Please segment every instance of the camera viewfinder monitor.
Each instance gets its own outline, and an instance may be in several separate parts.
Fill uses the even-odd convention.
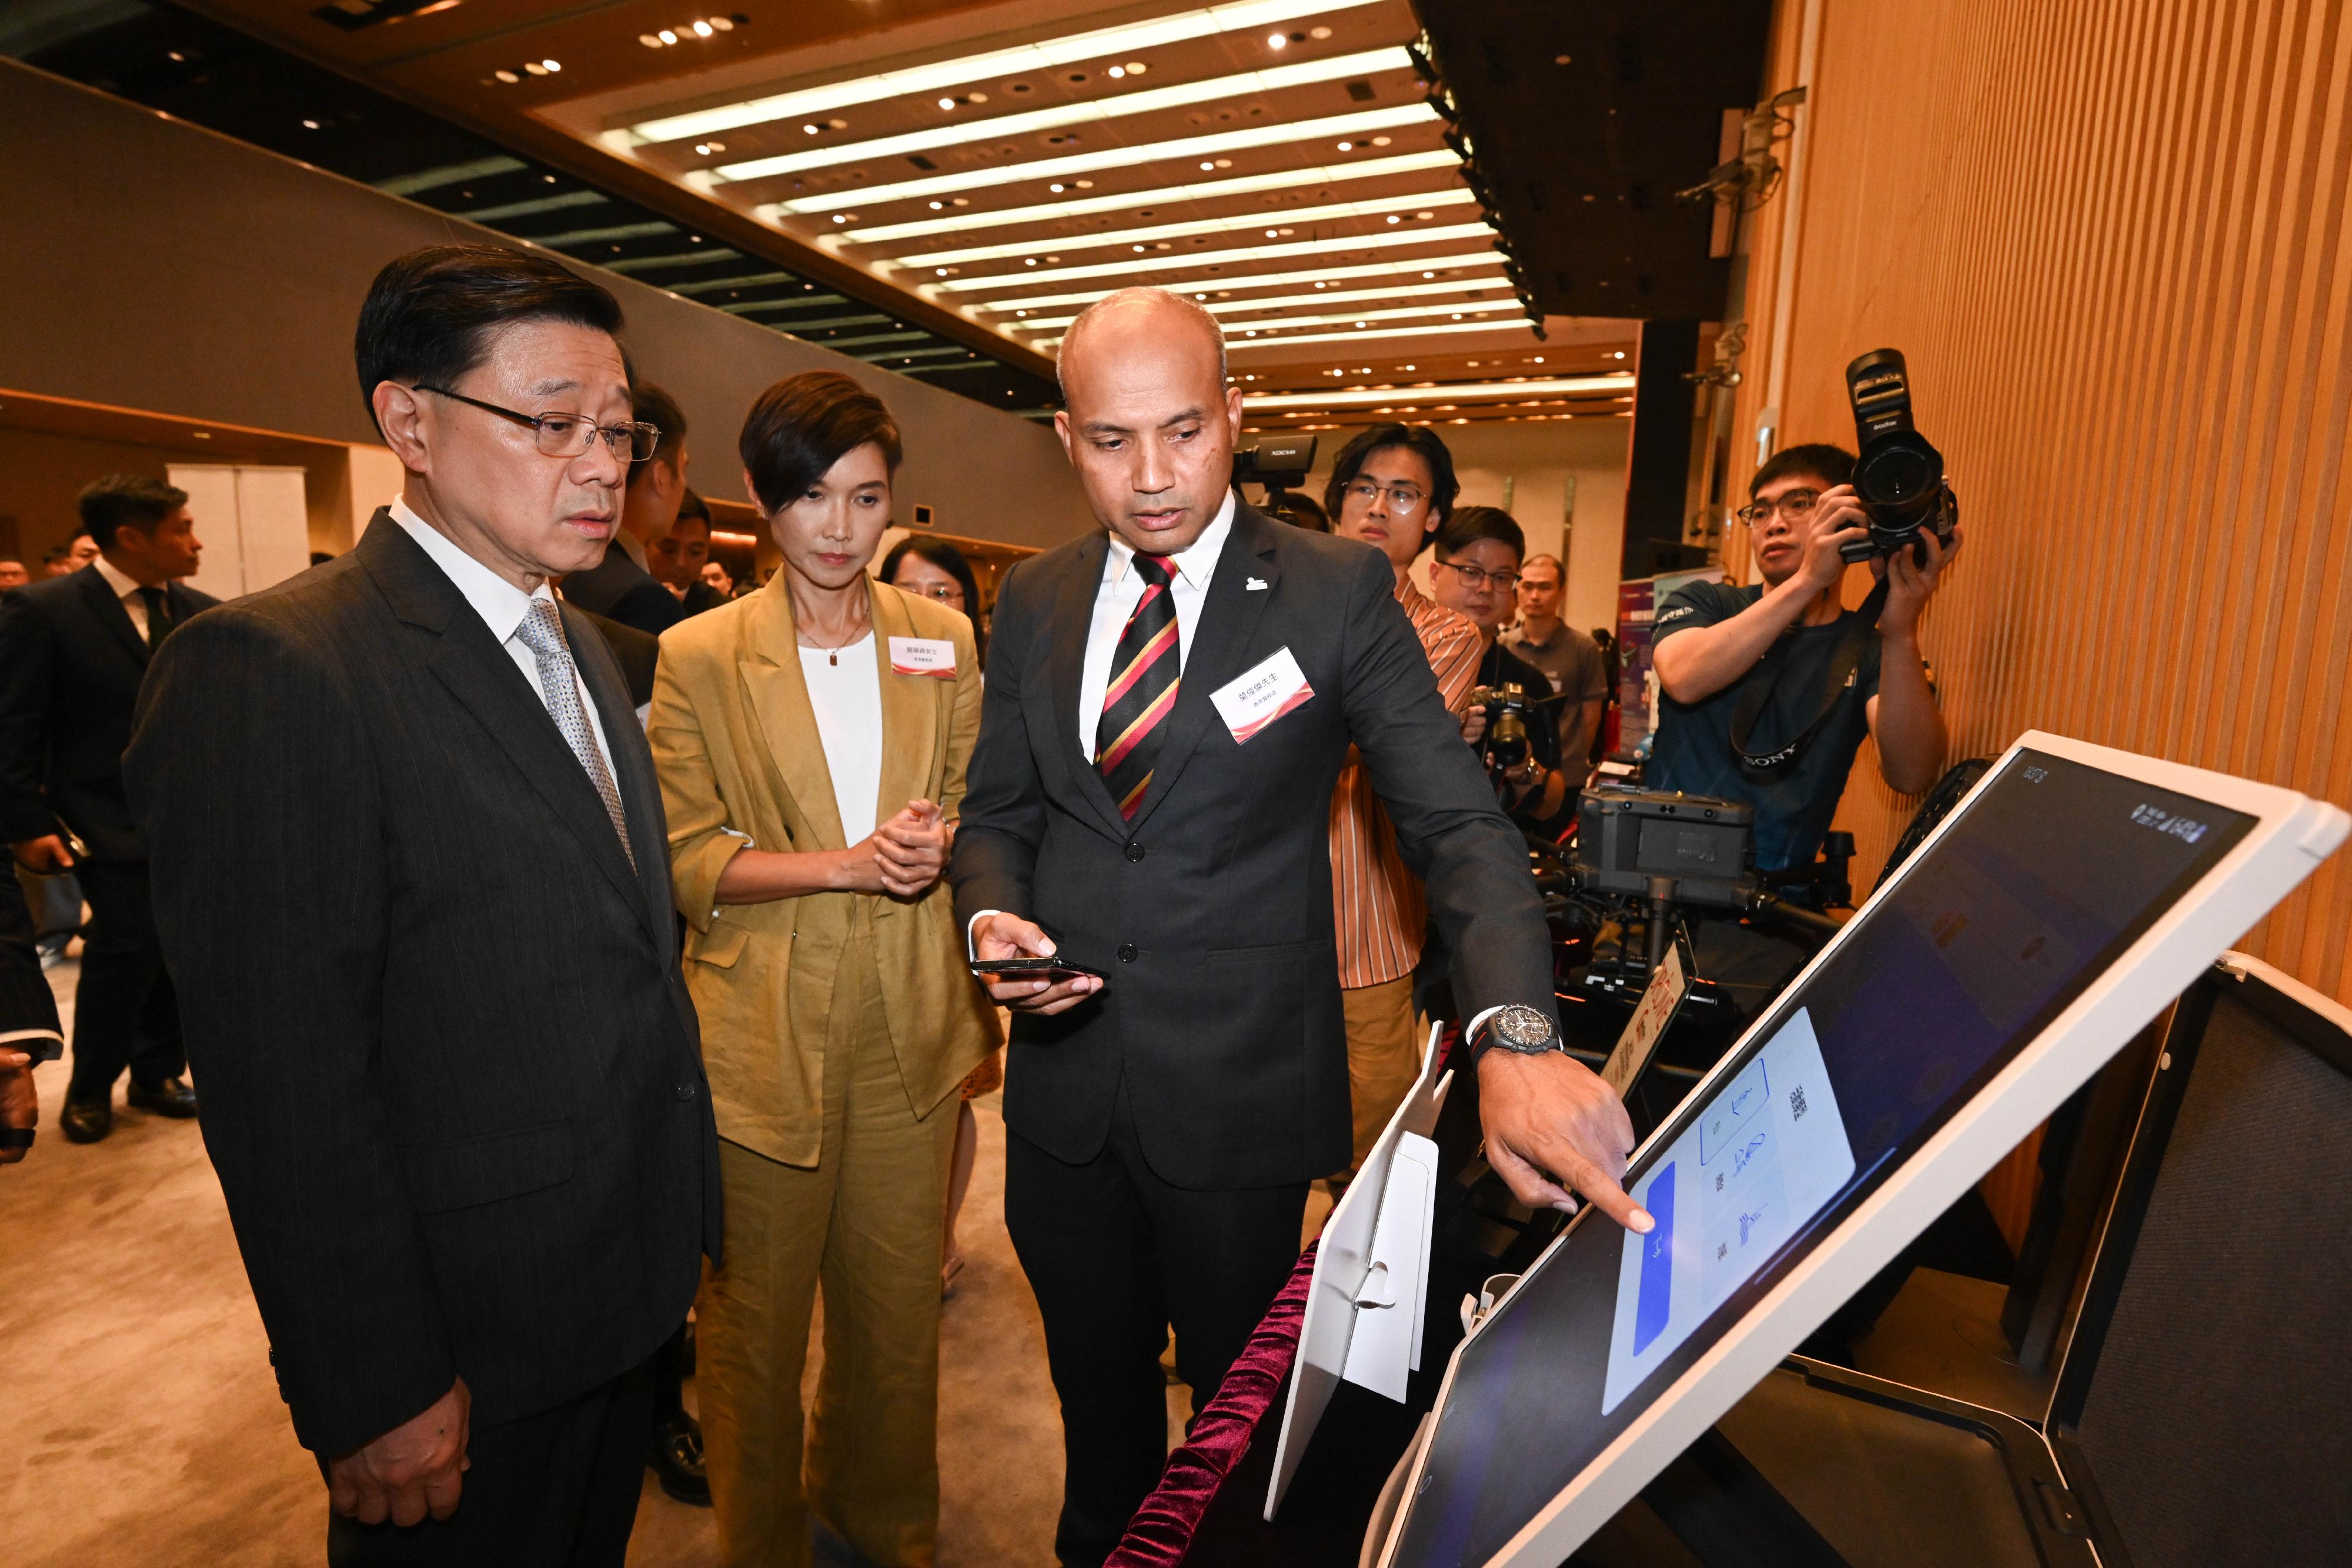
[[[1457,1350],[1377,1560],[1387,1568],[1554,1568],[2024,1136],[2342,841],[2352,818],[2292,792],[2033,732],[2014,746],[1635,1154],[1623,1183],[1656,1222],[1647,1236],[1625,1231],[1588,1206]]]

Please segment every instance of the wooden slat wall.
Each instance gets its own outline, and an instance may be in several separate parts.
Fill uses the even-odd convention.
[[[1821,17],[1806,129],[1780,443],[1854,440],[1841,371],[1853,354],[1891,344],[1909,356],[1922,427],[1950,462],[1969,539],[1923,629],[1959,755],[1992,755],[2035,727],[2352,801],[2352,722],[2342,714],[2352,636],[2351,428],[2352,23],[2341,0],[1815,0]],[[2242,945],[2330,994],[2352,1000],[2352,857],[2338,857]],[[1744,490],[1768,384],[1785,198],[1756,214],[1734,487]],[[1885,789],[1866,747],[1840,813],[1859,841],[1856,883],[1867,887],[1915,803]],[[1769,91],[1798,82],[1805,0],[1781,0]]]

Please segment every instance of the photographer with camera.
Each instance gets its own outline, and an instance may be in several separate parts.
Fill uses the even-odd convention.
[[[1956,525],[1878,529],[1854,485],[1856,458],[1833,444],[1807,444],[1777,453],[1751,478],[1751,503],[1736,514],[1751,530],[1762,586],[1697,583],[1673,593],[1654,617],[1653,659],[1661,691],[1650,786],[1755,806],[1756,867],[1768,874],[1810,865],[1824,840],[1864,735],[1877,738],[1882,778],[1898,793],[1918,793],[1934,785],[1948,745],[1917,640],[1920,614],[1961,542]],[[1864,550],[1880,584],[1862,611],[1844,610],[1840,591],[1852,551]]]
[[[1553,837],[1564,827],[1579,779],[1561,767],[1560,735],[1554,716],[1566,700],[1557,695],[1547,674],[1506,645],[1497,635],[1513,605],[1525,550],[1524,531],[1509,514],[1496,507],[1468,506],[1457,508],[1435,538],[1431,596],[1442,606],[1464,615],[1477,628],[1484,642],[1475,688],[1468,695],[1463,737],[1480,755],[1505,810],[1525,831]]]

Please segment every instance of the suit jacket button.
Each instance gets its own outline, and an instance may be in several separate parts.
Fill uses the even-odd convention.
[[[693,1102],[698,1092],[697,1084],[692,1081],[681,1081],[677,1084],[675,1092],[677,1100],[683,1103]]]
[[[1138,956],[1138,950],[1135,945],[1129,943],[1120,945],[1117,953],[1118,958],[1123,963],[1131,962]]]
[[[1125,845],[1124,852],[1126,859],[1131,862],[1140,862],[1145,856],[1146,851],[1139,842],[1130,841]]]

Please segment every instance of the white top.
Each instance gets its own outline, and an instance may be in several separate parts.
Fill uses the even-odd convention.
[[[801,665],[832,781],[845,845],[854,846],[873,833],[877,825],[882,757],[882,725],[879,670],[872,631],[862,638],[835,651],[801,645]]]
[[[1145,583],[1140,574],[1131,570],[1135,549],[1116,533],[1110,535],[1102,579],[1093,610],[1083,664],[1077,715],[1079,748],[1091,766],[1112,661],[1123,629],[1142,598]],[[1190,548],[1171,558],[1175,569],[1171,591],[1180,639],[1180,673],[1189,651],[1215,567],[1230,531],[1236,502],[1230,487],[1219,512]]]
[[[388,513],[453,582],[515,664],[543,706],[546,701],[536,654],[516,634],[534,599],[555,600],[545,581],[528,595],[471,556],[409,507],[403,497],[393,501]],[[595,703],[577,675],[577,654],[573,655],[574,682],[608,773],[617,779],[611,748]]]
[[[150,642],[147,603],[140,592],[141,586],[113,565],[101,552],[92,562],[111,591],[116,593],[142,641]]]

